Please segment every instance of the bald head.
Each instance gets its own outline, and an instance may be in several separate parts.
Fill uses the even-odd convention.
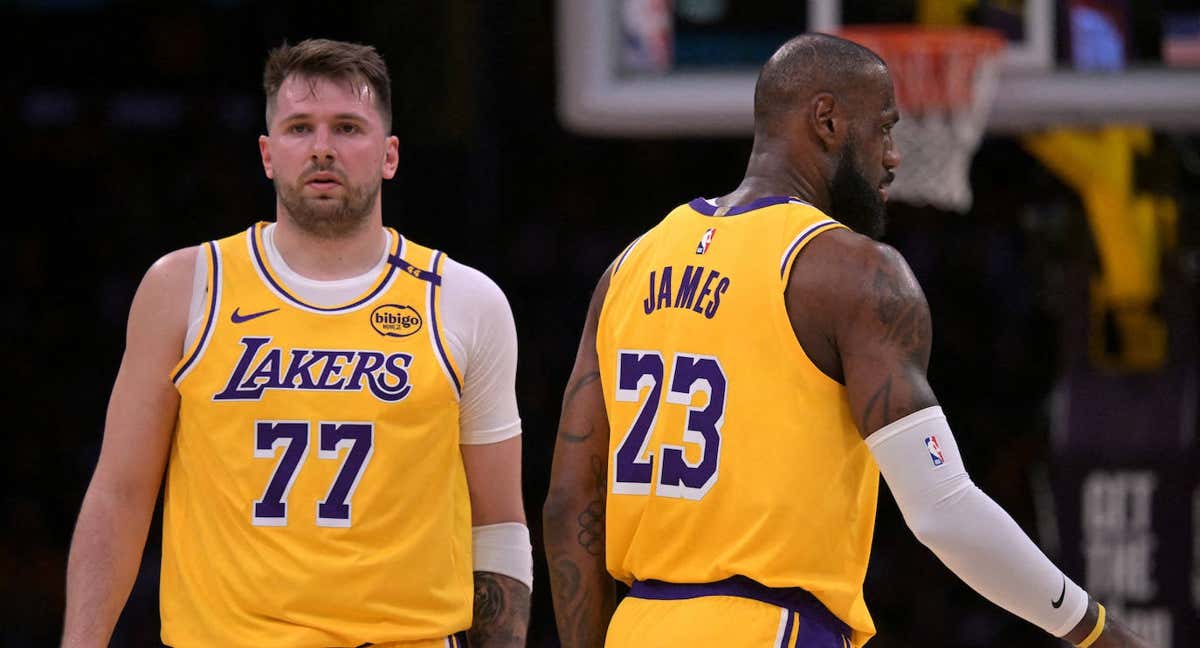
[[[863,81],[886,71],[886,65],[880,57],[870,50],[854,42],[831,35],[812,33],[794,37],[785,43],[776,51],[762,68],[755,88],[754,107],[756,127],[768,126],[779,116],[795,110],[816,94],[827,92],[844,99],[852,90],[862,87]]]

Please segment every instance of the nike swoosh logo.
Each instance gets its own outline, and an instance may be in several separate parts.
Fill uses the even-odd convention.
[[[242,315],[239,312],[240,308],[235,308],[234,312],[231,315],[231,320],[233,323],[238,324],[275,312],[279,310],[279,308],[275,308],[253,313]]]
[[[1051,602],[1052,607],[1056,609],[1060,608],[1063,602],[1065,595],[1065,575],[1063,578],[1062,590],[1057,600]]]

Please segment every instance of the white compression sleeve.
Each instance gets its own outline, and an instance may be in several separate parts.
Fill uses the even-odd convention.
[[[532,590],[533,575],[532,550],[528,528],[525,524],[512,522],[494,524],[472,527],[473,555],[473,570],[497,573],[513,578],[523,583]]]
[[[1086,592],[1063,574],[1041,551],[1002,508],[973,484],[967,473],[950,428],[940,407],[929,407],[891,423],[865,439],[912,533],[963,581],[992,602],[1059,637],[1069,632],[1084,616],[1088,599]]]

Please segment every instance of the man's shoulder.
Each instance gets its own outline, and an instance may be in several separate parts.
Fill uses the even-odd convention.
[[[154,262],[146,272],[138,288],[130,314],[131,327],[135,320],[153,322],[157,330],[173,335],[177,333],[181,340],[186,326],[186,321],[193,290],[193,280],[201,255],[201,246],[191,246],[167,253]]]
[[[840,228],[824,233],[808,245],[797,260],[788,284],[788,299],[795,303],[819,304],[836,317],[848,316],[862,308],[864,304],[874,304],[884,295],[891,301],[924,303],[924,296],[919,284],[901,253],[891,246],[854,232]]]
[[[467,293],[475,298],[498,299],[505,300],[504,292],[494,280],[486,273],[474,267],[461,262],[447,255],[441,270],[443,288],[447,291],[452,291],[458,293]]]
[[[798,259],[793,273],[793,277],[817,276],[825,282],[849,288],[861,282],[862,278],[868,278],[876,271],[910,273],[907,262],[895,248],[848,229],[839,228],[830,230],[815,238],[802,252]]]
[[[195,245],[172,251],[162,256],[152,264],[146,273],[143,282],[170,288],[178,288],[190,291],[191,282],[197,263],[201,260],[200,253],[202,245]]]
[[[903,262],[903,256],[892,246],[846,228],[835,228],[816,238],[810,246],[814,250],[825,249],[831,258],[840,259],[843,265],[855,265],[865,263],[888,263]]]

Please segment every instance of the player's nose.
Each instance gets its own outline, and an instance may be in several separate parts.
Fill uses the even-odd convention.
[[[332,160],[335,156],[335,151],[332,145],[332,139],[330,130],[322,126],[317,128],[312,139],[312,149],[310,153],[313,160],[315,161]]]
[[[898,147],[893,144],[885,149],[883,160],[883,166],[890,172],[894,172],[894,170],[900,166],[902,157]]]

